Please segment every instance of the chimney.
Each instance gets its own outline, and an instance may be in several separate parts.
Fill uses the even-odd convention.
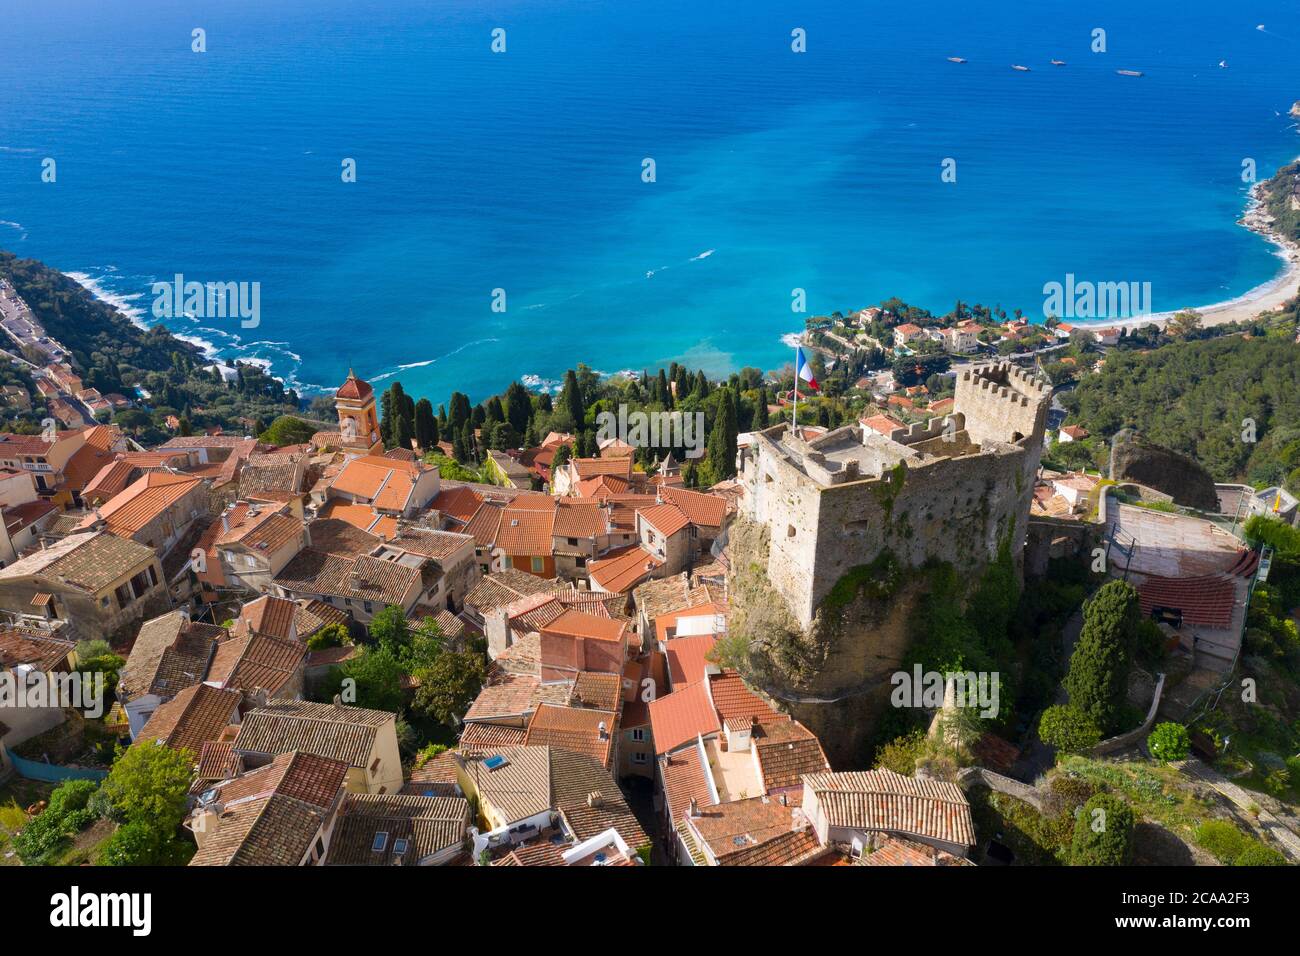
[[[229,533],[230,529],[229,512],[224,510],[221,517],[223,533]]]
[[[601,809],[604,805],[604,801],[603,794],[598,790],[590,792],[587,796],[586,801],[589,808],[594,809]]]
[[[699,806],[696,798],[692,798],[690,801],[688,815],[693,818],[697,818],[701,816]]]
[[[608,739],[608,732],[606,723],[603,720],[598,723],[598,731],[599,739],[603,740]]]

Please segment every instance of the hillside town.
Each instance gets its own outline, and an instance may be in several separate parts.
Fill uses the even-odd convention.
[[[85,409],[32,434],[0,433],[0,668],[23,693],[0,716],[0,851],[6,862],[231,866],[913,866],[1212,861],[1228,828],[1235,858],[1300,862],[1300,833],[1286,807],[1294,777],[1250,795],[1213,766],[1228,746],[1205,716],[1239,665],[1256,591],[1284,556],[1275,526],[1293,533],[1300,505],[1286,488],[1210,482],[1190,498],[1138,451],[1101,469],[1102,448],[1062,400],[1083,375],[1098,374],[1126,332],[951,317],[943,326],[896,305],[815,322],[793,371],[713,383],[677,367],[626,386],[658,407],[711,407],[707,450],[594,432],[574,374],[558,401],[574,431],[539,430],[552,399],[515,389],[472,410],[462,395],[433,418],[395,385],[382,395],[351,371],[329,398],[335,422],[290,417],[258,436],[214,427],[145,444],[93,404],[117,400],[80,389],[68,356],[6,285],[4,326],[51,401]],[[1138,774],[1213,795],[1194,827],[1166,819],[1102,780],[1115,759]],[[1079,678],[1091,643],[1127,640],[1132,673]],[[107,685],[76,702],[31,693],[65,675],[98,675]],[[1094,838],[1073,820],[1095,806],[1115,811],[1124,831]],[[1174,848],[1135,837],[1137,816],[1171,836]],[[900,704],[898,689],[916,672],[916,700]]]

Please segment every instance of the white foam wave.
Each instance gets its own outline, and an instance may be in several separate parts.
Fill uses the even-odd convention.
[[[703,252],[696,256],[692,257],[690,261],[699,261],[707,258],[714,254],[716,250],[711,248]]]

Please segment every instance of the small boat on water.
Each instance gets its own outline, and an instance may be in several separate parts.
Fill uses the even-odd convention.
[[[956,56],[946,58],[949,62],[961,64],[968,61],[964,58]]]
[[[1030,72],[1030,68],[1026,66],[1013,64],[1012,67],[1013,70],[1024,72]]]
[[[1065,61],[1058,60],[1053,58],[1050,62],[1052,66],[1062,66],[1066,65]]]
[[[1228,65],[1225,60],[1221,60],[1218,64],[1220,68],[1224,68],[1226,69]]]
[[[1143,73],[1139,71],[1121,69],[1116,71],[1118,75],[1133,77],[1142,77]]]

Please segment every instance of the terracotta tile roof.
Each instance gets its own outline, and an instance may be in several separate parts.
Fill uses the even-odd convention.
[[[310,538],[310,546],[313,550],[346,558],[350,558],[370,553],[380,542],[377,536],[365,532],[344,521],[326,518],[313,521],[308,527]]]
[[[480,578],[466,595],[464,604],[482,613],[502,607],[529,595],[554,592],[555,583],[513,568],[491,573]]]
[[[689,596],[690,588],[686,571],[673,576],[647,581],[637,586],[633,591],[633,597],[636,608],[644,615],[652,626],[659,615],[686,608],[690,605]]]
[[[280,794],[325,811],[333,807],[345,782],[349,767],[343,762],[298,751],[292,751],[275,756],[270,763],[242,774],[212,789],[212,800],[227,808],[240,801]],[[205,744],[204,752],[211,759],[226,755],[226,761],[234,756],[229,743]]]
[[[512,505],[503,511],[496,539],[496,547],[509,556],[542,556],[552,554],[553,543],[552,539],[555,511],[520,509]]]
[[[63,671],[69,655],[75,650],[75,642],[60,639],[35,629],[16,626],[6,626],[0,629],[0,670],[9,670],[26,664],[39,671]]]
[[[152,693],[164,698],[174,696],[179,690],[203,681],[217,640],[227,636],[226,629],[214,625],[191,621],[179,609],[146,621],[141,627],[132,645],[127,661],[120,674],[119,688],[128,701],[146,693]]]
[[[195,782],[191,787],[190,793],[197,795],[210,788],[211,784],[233,778],[239,773],[240,761],[234,753],[230,741],[208,741],[203,744],[200,753],[196,773]]]
[[[337,623],[347,626],[351,618],[346,611],[318,600],[313,599],[296,602],[295,622],[298,639],[305,641],[322,628],[331,624]]]
[[[243,637],[233,636],[219,642],[206,681],[225,687],[249,691],[260,688],[275,696],[286,688],[305,663],[309,651],[305,644],[258,633]]]
[[[475,540],[477,548],[489,549],[495,546],[505,508],[504,506],[493,502],[483,502],[475,512],[464,528],[465,533],[470,534]]]
[[[287,640],[291,638],[295,619],[300,609],[294,602],[267,594],[242,605],[239,616],[251,631]]]
[[[559,500],[555,513],[553,533],[556,537],[592,538],[607,533],[608,529],[606,513],[598,502],[581,499],[566,499]]]
[[[87,428],[84,433],[85,442],[66,462],[63,469],[63,483],[69,490],[80,491],[116,456],[114,448],[123,438],[116,426],[101,425]]]
[[[815,836],[804,831],[804,840],[788,841],[787,835],[795,832],[795,820],[791,809],[774,800],[761,796],[710,806],[700,806],[698,815],[688,815],[685,822],[694,832],[702,848],[707,850],[719,865],[760,865],[752,862],[754,851],[770,843],[776,844],[766,856],[774,858],[766,865],[780,865],[794,861],[817,845]]]
[[[964,794],[956,784],[940,781],[907,777],[883,768],[864,772],[831,772],[811,774],[804,778],[805,787],[814,792],[830,826],[868,830],[875,830],[969,846],[974,845],[975,837],[969,805]]]
[[[690,522],[685,513],[679,508],[672,504],[664,504],[641,510],[639,514],[642,520],[648,523],[666,537],[670,537],[688,527]]]
[[[761,723],[788,720],[788,716],[775,711],[763,700],[750,690],[736,671],[729,669],[719,674],[709,674],[709,688],[713,703],[721,719],[725,721],[734,718],[745,718]]]
[[[389,539],[388,543],[390,547],[397,548],[439,561],[449,558],[472,541],[472,535],[421,528],[409,527]]]
[[[527,729],[523,727],[510,727],[486,723],[473,722],[465,724],[457,746],[462,752],[493,751],[503,748],[519,746],[524,744]]]
[[[495,866],[561,866],[565,865],[562,852],[559,848],[547,842],[542,842],[520,846],[491,864]]]
[[[448,749],[426,761],[421,765],[413,767],[407,780],[402,789],[403,794],[418,796],[436,796],[453,797],[459,795],[457,785],[457,765],[454,753]]]
[[[540,679],[534,676],[507,673],[497,680],[484,686],[469,708],[464,719],[468,722],[524,716],[533,712]]]
[[[88,592],[96,592],[127,574],[136,572],[157,560],[153,549],[128,539],[102,531],[88,531],[69,535],[49,547],[23,558],[0,570],[0,580],[11,580],[34,575],[61,579],[59,583]]]
[[[393,794],[348,794],[342,805],[331,841],[326,865],[362,866],[371,865],[418,865],[421,861],[461,846],[465,843],[470,814],[468,801],[458,797],[433,797]]]
[[[379,513],[368,504],[348,504],[342,499],[331,499],[319,512],[319,518],[343,521],[364,532],[387,539],[395,536],[398,532],[399,525],[396,517]]]
[[[197,758],[204,742],[218,740],[243,697],[239,691],[219,689],[203,684],[197,684],[180,690],[173,699],[161,705],[154,711],[136,739],[135,745],[146,745],[151,742],[160,742],[176,750],[187,749]]]
[[[101,506],[97,514],[88,515],[81,527],[90,528],[102,517],[106,531],[124,537],[129,537],[137,533],[203,483],[199,478],[162,472],[148,472]]]
[[[628,479],[614,474],[606,474],[580,480],[576,486],[577,495],[581,499],[601,499],[611,495],[620,495],[627,492],[631,484]]]
[[[380,729],[394,724],[395,714],[347,706],[305,702],[274,701],[245,715],[234,743],[235,750],[242,753],[279,754],[292,750],[298,750],[346,762],[353,767],[366,767]]]
[[[595,615],[581,610],[568,609],[543,628],[545,633],[564,636],[607,641],[622,641],[626,636],[626,625],[621,621],[604,616]]]
[[[774,790],[801,786],[804,774],[829,771],[831,767],[817,737],[794,719],[760,725],[751,738],[765,788],[769,793]]]
[[[416,483],[423,469],[419,464],[376,456],[364,455],[348,460],[331,485],[333,491],[354,496],[372,504],[377,510],[403,512],[411,503]]]
[[[970,861],[930,846],[902,838],[891,837],[885,839],[875,850],[864,854],[856,861],[856,865],[869,866],[971,866],[975,865]]]
[[[622,696],[622,680],[619,675],[582,671],[575,676],[569,699],[569,707],[588,707],[606,711],[616,712],[619,708]]]
[[[720,732],[722,728],[717,712],[709,698],[707,685],[703,681],[677,689],[669,694],[657,698],[649,704],[650,720],[656,753],[663,754],[695,741],[698,736]]]
[[[717,642],[716,635],[698,635],[690,637],[678,638],[667,642],[665,654],[672,687],[676,688],[703,681],[705,677],[705,667],[709,664],[708,655]]]
[[[884,414],[879,414],[873,416],[861,418],[860,423],[866,428],[881,435],[888,437],[894,429],[906,427],[903,422],[891,416]]]
[[[552,748],[550,752],[550,767],[552,806],[560,812],[579,841],[591,838],[611,828],[615,829],[631,849],[635,850],[651,842],[636,819],[611,773],[595,759],[582,753]]]
[[[504,672],[539,676],[541,658],[540,635],[535,632],[517,640],[498,655],[492,665],[494,669]]]
[[[335,397],[353,401],[359,401],[373,395],[373,389],[367,382],[356,377],[350,369],[348,377],[335,393]]]
[[[663,565],[663,561],[638,545],[610,552],[606,558],[588,563],[590,579],[606,592],[626,593]]]
[[[658,499],[652,495],[628,494],[603,496],[601,500],[608,504],[610,509],[610,527],[628,531],[634,531],[636,526],[636,513],[639,508],[652,507],[658,503]]]
[[[481,802],[488,804],[509,823],[525,819],[552,808],[551,798],[550,749],[542,746],[519,746],[458,755],[458,759],[478,792]],[[482,762],[489,756],[505,757],[505,761],[492,770]]]
[[[276,585],[292,593],[330,596],[382,604],[402,605],[421,581],[421,570],[366,555],[349,560],[308,548],[298,553],[274,579]]]
[[[693,799],[700,808],[713,805],[717,802],[710,789],[701,756],[696,748],[685,748],[675,753],[658,756],[659,775],[663,783],[664,797],[671,821],[680,821],[687,812]]]
[[[608,767],[612,756],[612,749],[617,718],[616,713],[591,709],[539,704],[530,720],[524,742],[528,745],[543,745],[558,749],[582,753],[599,761],[602,766]]]
[[[429,508],[436,510],[462,523],[468,523],[478,510],[484,499],[472,489],[464,486],[443,488],[430,502]]]
[[[726,515],[727,503],[723,497],[670,486],[662,486],[658,492],[661,499],[678,507],[692,523],[700,527],[712,529],[721,527]]]
[[[580,480],[587,479],[603,475],[614,475],[630,480],[633,467],[633,459],[625,456],[602,458],[570,458],[570,463]]]
[[[281,453],[266,455],[253,455],[249,457],[239,476],[240,495],[246,497],[265,492],[284,492],[296,494],[305,490],[301,487],[305,471],[298,456],[287,454]]]
[[[189,866],[298,866],[303,861],[325,822],[325,813],[310,805],[279,794],[243,802],[221,813],[216,825],[216,832],[206,838],[204,844],[190,860]]]

